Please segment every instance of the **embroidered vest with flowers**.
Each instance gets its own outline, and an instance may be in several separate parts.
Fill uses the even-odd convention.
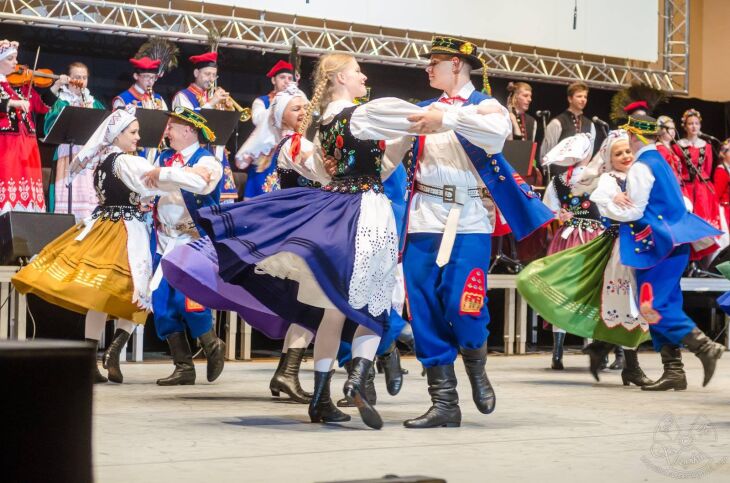
[[[553,183],[562,208],[573,214],[573,218],[565,223],[569,226],[595,230],[601,228],[601,216],[597,207],[590,199],[590,193],[584,193],[581,195],[573,194],[568,180],[573,174],[573,168],[571,167],[564,173],[553,177]]]
[[[319,133],[324,158],[334,158],[337,163],[336,171],[332,178],[332,182],[323,188],[323,190],[344,193],[356,193],[371,190],[377,193],[383,193],[381,178],[381,164],[385,146],[385,141],[360,140],[353,136],[350,130],[350,119],[357,106],[352,106],[344,109],[333,118],[331,122],[321,125]]]

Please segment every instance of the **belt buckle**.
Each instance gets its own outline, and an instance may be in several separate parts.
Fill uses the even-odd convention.
[[[456,185],[444,185],[442,189],[443,193],[442,198],[445,203],[456,203]]]

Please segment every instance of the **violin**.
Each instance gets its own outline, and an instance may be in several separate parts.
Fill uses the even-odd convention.
[[[42,88],[49,88],[60,76],[55,74],[49,69],[39,69],[33,70],[24,65],[18,65],[15,72],[8,74],[6,77],[10,85],[14,87],[25,86],[32,82],[35,87]],[[83,81],[71,79],[69,84],[81,89],[83,88]]]

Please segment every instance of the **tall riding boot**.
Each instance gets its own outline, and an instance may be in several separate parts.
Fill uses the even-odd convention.
[[[392,396],[397,395],[401,389],[403,382],[403,370],[401,366],[400,355],[399,351],[394,342],[387,352],[381,356],[378,356],[378,360],[381,364],[385,374],[386,386],[388,393]]]
[[[604,365],[604,361],[610,351],[611,351],[615,345],[600,341],[594,341],[585,348],[584,351],[589,357],[589,369],[594,378],[598,381],[600,380],[598,374]]]
[[[637,350],[626,349],[622,352],[624,353],[625,361],[624,367],[621,374],[622,381],[624,386],[628,386],[632,383],[641,387],[655,383],[647,377],[639,365]]]
[[[681,351],[679,347],[674,345],[664,345],[661,349],[660,354],[664,369],[662,376],[658,380],[652,384],[646,385],[641,387],[642,390],[652,391],[685,390],[687,387],[686,375],[683,369],[683,364],[681,358]]]
[[[93,344],[95,357],[94,358],[94,366],[93,383],[95,384],[100,383],[104,383],[108,382],[108,378],[102,375],[98,368],[98,364],[96,361],[96,355],[98,347],[98,340],[90,339],[86,338],[86,342]]]
[[[553,332],[553,347],[551,368],[554,370],[564,370],[564,366],[562,361],[563,355],[563,351],[565,336],[566,334],[562,332]]]
[[[380,429],[383,425],[382,419],[368,399],[367,388],[367,383],[368,376],[373,368],[373,361],[361,357],[357,357],[352,360],[352,370],[343,388],[343,392],[347,400],[356,406],[364,423],[368,426],[374,429]]]
[[[699,358],[702,363],[704,371],[703,387],[709,383],[715,371],[717,362],[722,356],[725,349],[722,345],[715,342],[704,334],[701,330],[695,326],[689,334],[682,339],[682,343],[693,353]]]
[[[313,394],[309,404],[309,408],[308,412],[311,422],[315,423],[324,422],[341,422],[350,421],[351,417],[338,409],[332,402],[330,392],[330,382],[335,370],[324,372],[315,371],[315,381]]]
[[[216,334],[213,328],[199,337],[205,355],[207,360],[207,380],[211,382],[215,381],[220,375],[224,367],[226,345]]]
[[[428,390],[431,397],[432,405],[425,414],[413,419],[407,420],[403,423],[406,428],[460,427],[461,418],[458,395],[456,390],[457,382],[453,364],[430,367],[426,369],[427,379],[429,386]]]
[[[282,357],[278,368],[270,382],[270,388],[272,395],[278,397],[281,391],[288,395],[293,401],[304,404],[308,404],[311,399],[311,394],[304,391],[301,386],[299,379],[299,374],[300,368],[305,352],[306,348],[298,348],[294,349],[290,348]]]
[[[194,385],[196,376],[192,356],[192,352],[185,332],[176,332],[171,334],[166,338],[171,352],[175,368],[172,374],[166,378],[157,380],[157,384],[161,386],[188,385]]]
[[[116,329],[113,340],[112,341],[106,350],[102,358],[103,367],[108,370],[108,379],[113,382],[119,383],[123,383],[123,375],[120,368],[120,355],[121,351],[130,338],[131,334],[122,329]]]
[[[609,367],[610,370],[620,370],[624,369],[625,365],[625,358],[624,349],[620,346],[615,346],[614,352],[615,358],[613,362]]]
[[[410,328],[410,324],[408,324],[406,329],[402,330],[398,337],[397,336],[397,341],[402,343],[406,345],[410,353],[415,355],[415,340],[412,329]],[[408,369],[402,368],[402,372],[404,375],[409,373]]]
[[[496,404],[496,396],[493,388],[486,374],[487,348],[487,343],[485,342],[480,349],[461,349],[462,357],[468,377],[472,387],[472,396],[475,404],[479,411],[484,414],[489,414],[494,411]]]

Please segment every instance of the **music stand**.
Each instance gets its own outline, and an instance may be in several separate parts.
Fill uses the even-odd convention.
[[[75,145],[84,145],[90,138],[102,122],[110,113],[108,110],[87,108],[72,106],[66,106],[61,112],[48,133],[42,141],[49,144],[56,145],[69,144],[69,165],[73,158],[73,149]],[[72,214],[72,187],[70,182],[67,187],[68,189],[68,213]],[[55,183],[58,159],[52,166],[51,175],[51,183]]]
[[[236,128],[237,128],[240,121],[241,114],[236,111],[230,111],[211,109],[201,109],[198,113],[206,119],[208,127],[212,130],[215,135],[216,139],[214,143],[210,143],[203,138],[202,133],[199,134],[199,139],[201,143],[216,146],[225,146]]]
[[[162,141],[169,117],[167,111],[140,108],[135,111],[135,115],[139,122],[140,128],[140,139],[137,144],[140,147],[158,149]]]
[[[526,179],[531,177],[535,169],[534,164],[534,158],[537,144],[531,141],[515,140],[509,140],[505,142],[502,153],[519,175]],[[487,272],[491,274],[497,266],[503,266],[509,272],[515,274],[520,272],[524,267],[517,258],[516,241],[512,232],[496,238],[496,244],[497,252]],[[510,256],[505,254],[503,245],[505,237],[509,237],[510,249]]]

